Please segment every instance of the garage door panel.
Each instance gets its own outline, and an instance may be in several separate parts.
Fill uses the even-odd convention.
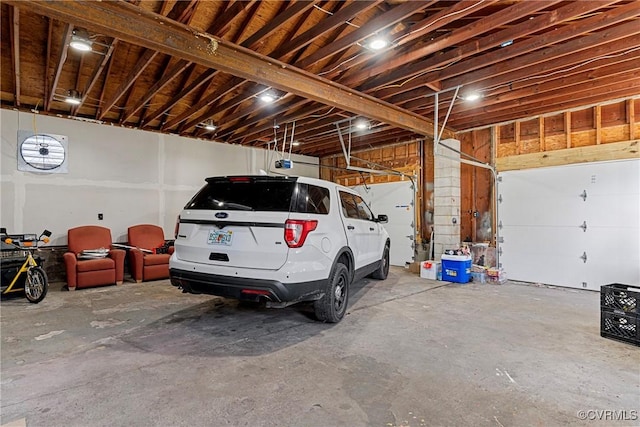
[[[591,236],[585,247],[587,258],[586,266],[588,271],[585,279],[591,286],[592,282],[596,289],[605,284],[611,283],[640,284],[640,245],[640,228],[630,233],[630,229],[621,227],[595,227],[586,231]]]
[[[414,227],[414,190],[410,181],[402,182],[384,183],[353,187],[362,197],[372,209],[375,215],[384,214],[388,215],[388,223],[384,225],[390,237],[391,242],[390,259],[390,265],[403,266],[413,261],[414,254],[413,239],[415,234]]]
[[[586,270],[579,254],[571,251],[565,238],[554,237],[554,232],[543,233],[545,238],[540,238],[540,233],[523,233],[519,230],[507,230],[504,236],[515,236],[511,233],[516,231],[516,235],[523,235],[522,239],[505,237],[505,241],[501,246],[502,250],[501,261],[506,270],[508,279],[562,286],[569,286],[576,285],[575,271]]]
[[[631,224],[640,221],[640,204],[631,202],[634,199],[632,194],[619,193],[615,194],[609,194],[595,195],[589,196],[585,203],[583,215],[588,224],[596,224],[600,226],[617,227],[621,224]],[[615,209],[599,209],[600,206],[615,206]],[[618,203],[619,200],[626,200],[631,201],[628,203]]]
[[[504,240],[500,246],[502,250],[501,264],[511,279],[555,285],[598,290],[602,284],[617,283],[640,284],[640,160],[614,161],[502,173],[498,191],[503,201],[498,205],[499,220],[503,227],[499,233]],[[586,231],[578,226],[586,223]],[[580,196],[586,193],[586,199]]]

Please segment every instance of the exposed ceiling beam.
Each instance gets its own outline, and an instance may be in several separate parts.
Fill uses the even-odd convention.
[[[20,34],[19,32],[20,28],[19,21],[20,10],[18,7],[14,7],[11,12],[12,18],[12,25],[10,29],[10,36],[12,48],[12,53],[14,77],[14,101],[16,106],[20,108],[20,91],[21,76],[20,69]]]
[[[590,91],[600,86],[609,84],[614,77],[616,82],[625,82],[639,77],[636,70],[630,69],[629,64],[623,62],[607,66],[601,66],[594,70],[589,70],[578,73],[572,73],[572,75],[561,74],[555,79],[536,84],[529,82],[528,86],[517,89],[513,87],[499,94],[483,98],[483,112],[491,112],[494,105],[510,101],[518,100],[520,106],[530,102],[530,97],[535,97],[536,100],[546,100],[553,101],[554,98],[558,98],[559,93],[566,93],[568,97],[581,92]],[[475,110],[468,104],[456,109],[456,115],[462,115],[466,111]],[[627,61],[634,61],[640,64],[640,50],[634,55],[629,57]]]
[[[273,122],[265,122],[265,123],[252,127],[245,132],[237,134],[234,132],[233,134],[229,133],[225,134],[224,136],[229,138],[230,142],[243,141],[245,142],[249,139],[259,139],[268,136],[266,132],[273,128]],[[333,109],[333,107],[328,107],[324,105],[313,102],[307,102],[307,105],[298,110],[288,111],[278,117],[280,123],[288,123],[306,117],[319,111],[319,110],[329,108]]]
[[[547,69],[555,69],[559,63],[568,63],[574,64],[583,61],[592,61],[599,56],[599,46],[607,44],[611,47],[600,54],[619,51],[613,42],[626,38],[633,38],[637,40],[636,34],[640,33],[640,24],[636,19],[629,22],[592,34],[580,37],[562,44],[558,44],[524,55],[480,69],[474,72],[465,74],[445,80],[442,84],[446,87],[455,87],[459,85],[469,85],[489,78],[493,79],[504,74],[513,75],[514,70],[524,70],[528,76],[533,65],[548,64]],[[541,67],[536,67],[539,73],[545,70]],[[508,80],[515,80],[511,76]],[[489,87],[483,83],[482,87]],[[585,52],[581,55],[577,52]]]
[[[170,20],[126,3],[88,2],[49,2],[33,1],[28,4],[34,12],[81,24],[126,41],[194,62],[251,80],[260,82],[328,105],[332,105],[386,123],[410,130],[425,136],[433,137],[433,121],[351,89],[241,47],[193,30]],[[26,2],[14,0],[4,0],[11,5],[22,4]],[[454,133],[445,129],[444,137],[452,137]]]
[[[490,77],[474,85],[484,88],[485,92],[490,92],[501,87],[507,87],[513,84],[519,84],[540,79],[547,79],[552,76],[565,74],[584,66],[585,70],[593,67],[592,63],[602,60],[618,59],[622,60],[628,55],[632,54],[640,49],[640,35],[636,35],[601,45],[596,46],[591,49],[581,51],[573,56],[550,57],[547,61],[536,64],[536,71],[534,75],[529,68],[520,68],[510,73],[503,74],[499,73],[494,77]]]
[[[142,55],[139,57],[137,62],[131,70],[129,74],[107,101],[102,105],[100,106],[97,118],[101,121],[116,103],[131,87],[139,76],[143,73],[146,68],[160,52],[148,49],[145,49]]]
[[[47,38],[44,69],[44,104],[45,112],[48,105],[49,94],[50,88],[50,76],[49,71],[51,59],[51,48],[53,36],[53,19],[46,17],[47,25]]]
[[[604,87],[576,96],[567,97],[565,102],[554,103],[552,109],[555,113],[549,113],[550,106],[548,101],[543,101],[529,105],[525,109],[519,110],[513,108],[506,110],[502,110],[493,114],[488,114],[482,118],[488,117],[491,123],[501,123],[521,119],[524,117],[531,118],[542,114],[546,116],[558,113],[567,110],[594,104],[602,103],[606,99],[619,99],[631,96],[637,96],[640,91],[640,78],[620,85],[615,83],[609,86]],[[487,122],[478,120],[479,115],[471,115],[471,117],[458,118],[454,121],[460,121],[465,123],[464,129],[460,128],[461,131],[479,126]],[[518,114],[524,110],[524,115]]]
[[[56,67],[50,90],[48,99],[45,99],[45,106],[44,110],[48,112],[51,106],[55,93],[62,70],[67,56],[68,48],[68,44],[70,40],[72,34],[73,28],[71,24],[66,24],[65,29],[63,33],[63,37],[62,42],[57,60]]]
[[[388,100],[394,104],[408,101],[414,97],[413,93],[416,89],[429,83],[441,80],[445,76],[451,77],[507,59],[531,52],[550,44],[555,44],[576,37],[584,28],[590,31],[594,31],[602,27],[603,22],[613,22],[615,16],[608,12],[581,20],[579,25],[558,28],[550,33],[526,39],[517,40],[529,34],[543,30],[566,20],[582,16],[602,7],[603,2],[589,2],[572,2],[552,12],[543,14],[532,19],[486,36],[472,43],[466,44],[436,57],[429,58],[416,64],[415,68],[427,71],[440,66],[448,65],[444,70],[427,73],[422,77],[414,78],[404,84],[380,90],[375,93],[377,97]],[[496,51],[487,53],[478,58],[473,58],[466,61],[461,60],[499,45],[506,40],[516,40],[515,44]],[[605,5],[614,2],[608,1]]]
[[[424,2],[414,1],[410,1],[396,6],[389,11],[374,18],[356,30],[318,50],[310,55],[297,62],[296,66],[305,69],[316,62],[330,55],[334,55],[367,38],[379,31],[383,31],[410,16],[417,11],[425,7]]]
[[[303,1],[286,10],[271,22],[270,22],[243,42],[242,46],[249,48],[255,47],[262,39],[270,34],[277,29],[279,25],[296,16],[313,6],[313,2],[307,2]],[[218,71],[209,69],[204,72],[187,88],[181,91],[162,107],[151,113],[143,123],[144,126],[164,112],[171,108],[176,103],[185,96],[205,82],[209,80]],[[164,129],[168,129],[182,122],[198,112],[205,106],[212,103],[222,95],[214,93],[207,96],[191,108],[165,124],[162,125]],[[188,123],[193,126],[182,126],[180,129],[181,133],[187,131],[202,121],[211,117],[213,109],[210,109]],[[207,29],[207,33],[215,33],[223,28],[217,22],[220,20],[215,20],[213,25]],[[230,86],[236,87],[243,81],[239,80]]]
[[[371,77],[385,72],[391,68],[401,67],[406,64],[460,42],[468,39],[495,26],[495,15],[500,15],[505,12],[490,15],[471,24],[457,29],[434,40],[419,44],[404,53],[395,55],[391,58],[373,66],[351,74],[348,73],[339,80],[347,85],[354,86]],[[443,17],[442,21],[432,21],[434,25],[441,26],[453,18],[458,19],[462,16],[470,14],[495,2],[494,0],[472,2],[470,5],[463,2],[459,2],[466,6],[460,10],[461,4],[457,4],[452,7],[457,9],[451,12]],[[483,21],[492,20],[494,23],[489,26],[478,26],[477,23]],[[513,9],[513,6],[507,10]]]
[[[260,88],[255,83],[244,80],[236,87],[244,85],[245,86],[242,91],[221,104],[212,106],[202,114],[181,126],[179,130],[181,134],[184,134],[199,123],[219,113],[236,107],[242,103],[247,101],[247,99],[258,95],[269,89],[264,87]],[[220,89],[218,99],[226,95],[232,91],[236,86],[233,86]],[[226,115],[224,120],[234,121],[233,115]]]
[[[121,119],[121,123],[125,123],[130,118],[148,102],[161,90],[175,78],[188,68],[191,63],[187,61],[180,60],[168,71],[164,75],[163,77],[154,83],[142,97],[138,99],[137,103],[132,107],[125,111]]]
[[[204,84],[208,82],[216,75],[217,71],[215,70],[207,70],[206,72],[202,73],[196,78],[186,87],[182,86],[182,89],[163,105],[153,112],[147,115],[143,122],[141,123],[141,127],[146,128],[150,122],[154,120],[168,110],[183,98],[187,96],[192,92]]]
[[[252,117],[242,120],[241,124],[242,128],[238,129],[233,129],[232,134],[231,132],[223,133],[220,138],[224,139],[232,135],[234,136],[238,134],[240,138],[232,138],[235,139],[241,139],[245,136],[240,136],[244,133],[249,132],[259,123],[266,120],[272,120],[272,117],[276,117],[289,111],[293,111],[303,105],[309,102],[308,100],[295,96],[290,96],[289,99],[284,100],[280,104],[266,110],[258,111],[256,113],[257,108],[252,111],[243,111],[242,114],[232,115],[226,116],[225,119],[233,120],[238,117],[243,117],[251,113],[255,113]]]
[[[319,24],[314,26],[308,30],[284,44],[271,54],[272,57],[281,58],[292,54],[311,43],[325,32],[344,24],[358,14],[366,11],[376,6],[381,0],[373,1],[357,1],[349,4],[328,18],[322,20]]]
[[[81,101],[79,105],[73,107],[72,109],[71,116],[75,115],[78,110],[83,106],[89,94],[98,80],[102,72],[109,61],[118,43],[118,39],[113,39],[109,45],[106,52],[94,70],[87,84],[81,94]]]
[[[558,0],[550,1],[533,1],[516,3],[512,6],[483,18],[436,39],[429,43],[424,47],[401,57],[411,62],[456,45],[486,33],[496,27],[501,23],[516,21],[525,17],[529,16],[533,13],[559,2]],[[395,72],[383,75],[376,79],[370,79],[360,86],[360,90],[367,91],[385,86],[400,80],[404,80],[425,72],[429,70],[422,61],[419,65],[402,66]],[[366,70],[369,77],[384,73],[387,69],[379,66]],[[435,80],[426,85],[432,88],[443,88]],[[447,53],[439,55],[433,55],[441,65],[442,59]],[[504,39],[498,42],[494,40],[494,47],[505,41]],[[467,44],[478,46],[479,42],[475,41]],[[409,62],[405,62],[400,65],[407,65]],[[435,58],[429,58],[432,62]]]
[[[462,1],[454,2],[451,6],[436,13],[393,35],[394,39],[389,47],[379,52],[368,54],[362,54],[358,53],[348,58],[344,59],[339,66],[327,73],[327,78],[333,78],[342,72],[347,71],[346,76],[348,76],[348,70],[375,57],[383,57],[387,52],[396,50],[403,45],[420,38],[429,33],[437,30],[456,20],[473,12],[478,5],[485,0],[474,0],[472,1]],[[431,4],[427,2],[423,2],[426,8]],[[359,70],[356,74],[360,74]]]
[[[281,26],[291,19],[295,18],[315,5],[315,1],[298,0],[299,1],[290,6],[271,20],[252,35],[241,43],[242,45],[247,47],[250,49],[255,49],[260,42],[265,38],[269,36]]]

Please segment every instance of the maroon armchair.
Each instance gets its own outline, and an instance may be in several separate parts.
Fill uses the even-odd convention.
[[[150,224],[143,224],[128,227],[128,237],[129,245],[135,247],[129,250],[129,259],[131,270],[131,275],[138,283],[143,281],[165,279],[169,277],[169,259],[174,249],[171,245],[166,253],[157,253],[159,248],[163,247],[165,243],[164,233],[162,228],[158,226]]]
[[[64,255],[68,287],[70,291],[81,288],[109,285],[114,284],[119,285],[123,283],[125,250],[119,249],[113,249],[110,229],[99,226],[81,226],[68,230],[68,251]],[[103,258],[84,259],[83,251],[97,250],[101,248],[108,249],[108,254]]]

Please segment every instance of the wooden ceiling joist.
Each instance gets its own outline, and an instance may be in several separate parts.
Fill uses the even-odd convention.
[[[72,21],[82,25],[91,26],[108,35],[161,52],[214,68],[251,80],[258,80],[282,90],[320,102],[338,107],[433,138],[433,121],[333,82],[329,81],[235,45],[214,38],[205,34],[196,34],[191,30],[172,21],[151,13],[144,13],[139,9],[125,3],[87,2],[76,3],[60,2],[34,2],[31,6],[32,10],[55,17],[63,21]],[[444,137],[453,137],[453,132],[445,131]],[[15,6],[18,1],[7,0]],[[111,105],[116,103],[112,100]]]
[[[324,156],[342,152],[334,123],[357,117],[368,118],[373,130],[365,137],[352,134],[352,141],[362,147],[429,138],[433,133],[434,91],[440,91],[438,110],[444,118],[455,87],[462,87],[459,96],[475,90],[483,96],[473,104],[462,100],[453,103],[447,131],[467,129],[534,114],[554,113],[576,102],[598,103],[640,93],[635,83],[640,70],[640,0],[542,1],[470,0],[456,2],[387,0],[224,0],[207,2],[203,0],[114,0],[104,1],[6,0],[2,2],[1,27],[3,31],[0,100],[4,108],[39,109],[44,99],[44,114],[99,119],[107,123],[229,143],[262,147],[273,138],[274,122],[282,128],[296,123],[296,153]],[[72,29],[86,29],[94,43],[92,51],[80,56],[66,53]],[[367,48],[367,40],[375,35],[384,35],[392,44],[378,52]],[[78,90],[83,97],[79,107],[59,101],[67,89]],[[271,88],[281,98],[270,104],[258,101],[255,95]],[[218,129],[212,132],[201,124],[212,120]]]
[[[61,45],[57,59],[56,64],[55,72],[52,81],[48,99],[45,99],[45,103],[44,110],[49,111],[54,98],[55,93],[65,61],[67,56],[68,48],[68,44],[70,40],[72,34],[73,28],[70,24],[66,24]]]

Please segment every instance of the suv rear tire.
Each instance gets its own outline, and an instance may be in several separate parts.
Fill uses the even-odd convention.
[[[338,263],[333,274],[327,284],[324,294],[322,298],[314,302],[314,309],[316,317],[320,321],[330,323],[337,323],[343,318],[348,304],[349,288],[349,274],[348,269],[343,263]]]

